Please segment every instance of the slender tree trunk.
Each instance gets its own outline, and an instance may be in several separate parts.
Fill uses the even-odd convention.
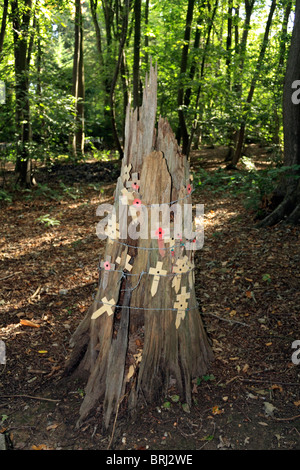
[[[187,191],[190,174],[187,158],[181,153],[174,135],[167,121],[160,117],[156,131],[157,73],[151,66],[147,79],[138,118],[137,109],[127,108],[125,148],[121,174],[118,179],[114,200],[117,215],[120,207],[119,198],[121,194],[129,200],[139,197],[145,209],[143,226],[148,225],[146,236],[135,239],[128,234],[117,233],[117,238],[107,240],[105,255],[101,267],[101,276],[98,290],[93,303],[72,339],[73,350],[66,366],[65,375],[87,372],[88,376],[85,397],[80,410],[79,427],[99,403],[103,403],[103,428],[108,431],[113,417],[117,419],[119,414],[129,412],[134,415],[141,403],[153,404],[166,394],[171,384],[177,388],[182,400],[191,405],[191,379],[204,375],[213,357],[196,302],[193,273],[193,252],[187,250],[186,237],[180,241],[175,234],[174,244],[152,234],[150,221],[153,204],[163,204],[166,208],[174,201],[178,200],[180,207],[185,203],[191,204],[191,196]],[[133,188],[133,192],[128,192],[127,188]],[[139,187],[133,186],[138,181]]]
[[[227,17],[227,29],[226,50],[227,54],[226,61],[226,65],[227,81],[229,89],[230,89],[231,85],[231,68],[230,70],[231,64],[231,58],[232,38],[232,24],[233,4],[231,0],[229,3]]]
[[[182,138],[182,149],[184,154],[186,155],[187,151],[189,137],[185,120],[184,105],[184,80],[187,69],[188,59],[188,54],[190,42],[190,38],[193,18],[195,0],[188,0],[188,6],[186,18],[186,24],[184,38],[184,45],[182,50],[182,54],[180,70],[180,83],[178,91],[177,100],[178,110],[179,124],[176,137],[179,144],[180,144]]]
[[[194,79],[196,72],[197,69],[198,59],[196,56],[197,52],[199,51],[201,35],[201,31],[200,27],[197,27],[195,35],[193,50],[194,50],[194,55],[191,66],[189,76],[191,83]],[[184,98],[184,104],[185,108],[188,108],[190,104],[192,91],[192,87],[190,85],[186,90]],[[202,15],[200,15],[198,19],[197,24],[198,26],[202,21]]]
[[[269,34],[272,22],[273,16],[276,6],[276,0],[272,0],[264,35],[263,41],[261,46],[260,53],[258,58],[248,94],[246,101],[246,107],[243,114],[246,115],[249,110],[253,97],[256,85],[259,75],[265,54],[268,43]],[[237,146],[233,157],[231,165],[227,166],[230,168],[236,166],[240,158],[241,158],[244,141],[246,125],[246,119],[241,124],[239,131],[238,136]]]
[[[145,25],[146,33],[144,36],[145,54],[145,61],[146,69],[148,72],[149,64],[149,55],[148,51],[149,43],[149,37],[147,33],[147,29],[149,22],[149,1],[151,0],[146,0],[145,7]]]
[[[0,38],[0,61],[1,63],[1,59],[4,41],[6,29],[7,20],[8,8],[9,1],[8,0],[4,0],[3,10],[1,23]]]
[[[90,0],[90,6],[92,18],[95,30],[96,36],[96,44],[98,52],[99,58],[99,63],[102,71],[104,64],[103,54],[102,47],[102,42],[101,31],[98,20],[97,15],[97,7],[98,3],[97,0]]]
[[[204,48],[201,63],[199,81],[199,85],[197,93],[195,108],[194,122],[192,127],[191,132],[189,139],[186,154],[188,158],[190,151],[195,133],[198,127],[198,123],[199,111],[198,111],[201,94],[202,88],[202,83],[204,76],[205,66],[205,62],[207,57],[207,53],[211,38],[211,32],[213,27],[213,23],[217,9],[218,5],[218,0],[215,0],[215,2],[211,17],[208,26],[205,45]]]
[[[133,75],[133,105],[134,109],[139,108],[140,104],[140,56],[141,34],[141,0],[135,0],[134,9],[134,19],[135,23],[134,30],[134,52]]]
[[[84,152],[84,74],[83,51],[83,17],[82,13],[81,0],[76,0],[75,9],[75,29],[74,48],[73,71],[73,94],[75,101],[75,128],[72,140],[72,153],[74,158],[80,157]]]
[[[300,108],[299,91],[300,85],[299,80],[300,58],[300,51],[299,47],[300,41],[300,0],[296,0],[295,19],[288,59],[283,92],[283,117],[284,139],[284,166],[300,165]],[[288,223],[297,224],[300,222],[300,187],[299,180],[300,170],[289,171],[283,178],[275,192],[273,200],[276,204],[274,209],[258,226],[270,226],[278,223],[284,220]]]
[[[122,30],[121,37],[119,45],[119,49],[118,60],[116,65],[114,74],[111,85],[110,94],[110,106],[111,120],[114,139],[121,160],[123,157],[123,149],[119,137],[116,123],[115,114],[115,89],[117,82],[122,63],[124,59],[124,48],[126,40],[127,35],[128,25],[130,6],[130,0],[125,0],[125,7],[123,13]]]
[[[12,15],[15,65],[15,93],[16,97],[15,116],[17,143],[17,158],[15,171],[18,176],[18,181],[23,185],[29,187],[33,184],[31,162],[29,148],[31,134],[30,127],[30,114],[29,91],[29,61],[27,56],[28,50],[28,33],[31,15],[31,0],[25,0],[24,4],[25,8],[23,12],[20,12],[18,0],[12,1]]]

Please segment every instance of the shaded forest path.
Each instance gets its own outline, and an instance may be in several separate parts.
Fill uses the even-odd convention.
[[[215,359],[206,377],[195,378],[193,390],[194,406],[188,411],[173,389],[155,405],[144,409],[134,423],[125,422],[121,409],[113,443],[115,449],[185,450],[206,449],[300,449],[300,366],[292,363],[292,342],[299,339],[300,228],[280,225],[269,229],[256,229],[252,213],[244,207],[244,194],[234,194],[228,189],[200,184],[195,187],[194,202],[205,204],[205,246],[196,253],[196,293],[202,308],[204,322],[214,349]],[[95,227],[99,219],[96,215],[96,207],[103,202],[111,202],[119,167],[118,161],[58,167],[52,176],[41,170],[36,179],[43,184],[33,192],[16,193],[12,201],[2,205],[0,272],[1,293],[0,302],[0,338],[6,343],[7,363],[0,366],[0,431],[11,434],[15,449],[105,449],[112,444],[109,436],[102,435],[99,423],[101,408],[78,430],[74,429],[85,386],[78,379],[62,380],[60,376],[68,353],[69,339],[89,306],[97,285],[98,276],[97,265],[105,244],[96,237]],[[212,174],[223,165],[224,150],[203,149],[193,154],[192,167],[196,173],[200,167]]]

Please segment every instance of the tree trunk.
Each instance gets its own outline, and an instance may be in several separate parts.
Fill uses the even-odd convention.
[[[84,153],[84,75],[83,50],[83,17],[82,13],[81,0],[76,0],[75,9],[75,34],[74,49],[73,72],[73,95],[75,99],[75,128],[72,140],[72,153],[74,158],[76,158]]]
[[[133,108],[139,108],[140,104],[140,56],[141,34],[141,0],[135,0],[134,9],[134,17],[135,21],[134,32],[134,52],[133,75]]]
[[[4,0],[3,10],[1,23],[0,38],[0,61],[1,63],[1,58],[4,41],[5,36],[7,19],[8,7],[8,0]]]
[[[272,0],[272,1],[267,21],[263,40],[259,56],[257,61],[255,70],[252,79],[249,92],[247,98],[246,102],[246,106],[243,115],[247,116],[253,97],[256,85],[263,62],[264,57],[268,42],[269,34],[272,22],[273,16],[276,6],[276,0]],[[246,119],[242,122],[238,134],[237,145],[235,151],[231,164],[228,165],[228,169],[236,166],[242,155],[242,152],[244,141],[246,125]]]
[[[218,4],[218,0],[215,0],[214,6],[208,26],[206,40],[203,52],[200,69],[199,85],[197,93],[195,108],[194,122],[191,131],[186,152],[186,156],[189,157],[190,150],[192,145],[193,139],[198,127],[198,117],[200,113],[198,111],[200,99],[202,88],[202,83],[204,76],[205,67],[205,63],[207,55],[208,48],[210,43],[210,39],[211,33],[213,27],[213,23],[217,9]],[[202,131],[198,130],[198,134],[200,135]]]
[[[192,25],[195,0],[189,0],[186,18],[186,24],[184,36],[184,45],[182,50],[182,54],[180,72],[180,82],[177,99],[178,110],[179,124],[177,132],[177,140],[180,145],[181,140],[182,138],[182,148],[185,155],[187,154],[188,142],[189,137],[185,120],[184,105],[184,84],[185,74],[187,70],[188,56],[189,45]]]
[[[300,165],[300,117],[299,82],[300,54],[299,43],[300,45],[300,0],[296,0],[295,19],[287,65],[283,94],[283,118],[284,140],[284,166]],[[283,220],[294,224],[299,223],[300,217],[300,187],[299,180],[300,170],[289,171],[289,176],[284,176],[278,187],[273,199],[277,204],[275,208],[264,220],[259,223],[259,226],[270,226],[278,223]]]
[[[30,123],[29,81],[29,61],[27,56],[28,50],[28,33],[31,15],[31,0],[26,0],[24,5],[25,7],[23,14],[19,9],[19,5],[18,0],[12,1],[12,17],[13,29],[14,49],[15,71],[15,93],[16,97],[15,114],[16,132],[17,142],[16,146],[17,150],[17,159],[15,169],[20,184],[29,187],[33,185],[34,181],[32,175],[31,161],[28,147],[30,143],[31,134]]]
[[[141,200],[144,224],[139,218],[140,230],[146,230],[146,236],[138,238],[122,232],[120,218],[117,239],[110,233],[101,267],[101,276],[96,296],[85,317],[73,336],[71,343],[73,349],[64,374],[85,371],[88,375],[85,397],[80,410],[78,427],[99,402],[103,402],[103,428],[108,431],[113,416],[117,417],[122,403],[124,412],[135,413],[141,401],[148,404],[153,403],[167,393],[169,386],[175,384],[183,400],[191,406],[191,379],[204,375],[212,358],[212,354],[196,301],[193,273],[193,251],[187,251],[187,239],[164,240],[157,228],[155,237],[151,231],[150,210],[156,204],[162,204],[169,209],[172,202],[177,201],[181,207],[192,200],[187,186],[190,176],[187,159],[181,153],[175,138],[167,121],[161,118],[155,131],[157,100],[157,72],[151,65],[150,72],[146,79],[142,105],[139,110],[127,108],[125,143],[121,174],[117,182],[113,206],[118,215],[121,204],[119,198],[122,194],[131,205],[126,207],[131,215],[124,219],[132,224],[136,213],[132,206],[133,200]]]

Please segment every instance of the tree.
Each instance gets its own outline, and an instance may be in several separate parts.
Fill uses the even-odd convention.
[[[194,8],[195,0],[189,0],[188,5],[186,17],[186,24],[184,36],[184,43],[182,51],[181,63],[180,68],[180,82],[177,99],[179,122],[179,127],[177,133],[177,139],[179,144],[181,140],[181,137],[183,142],[182,146],[184,155],[186,154],[188,145],[188,133],[185,121],[184,110],[184,79],[186,71],[187,71],[188,55],[190,39]]]
[[[74,157],[76,158],[84,153],[84,101],[85,97],[84,76],[83,42],[83,18],[81,0],[76,0],[75,5],[75,30],[74,47],[73,70],[73,91],[72,91],[75,101],[75,129],[72,141],[72,152]]]
[[[21,3],[17,0],[12,0],[11,4],[14,45],[15,75],[15,94],[16,96],[15,117],[17,140],[17,160],[15,169],[20,183],[29,187],[33,184],[29,145],[31,140],[31,136],[29,90],[29,68],[31,52],[30,33],[30,21],[33,15],[32,0],[25,0]]]
[[[140,57],[141,35],[141,0],[135,0],[134,9],[134,52],[133,75],[133,108],[139,108],[140,104]]]
[[[260,72],[268,43],[269,34],[272,22],[273,15],[276,7],[276,0],[272,0],[270,8],[269,14],[261,47],[259,57],[258,57],[251,83],[247,98],[245,107],[243,112],[244,118],[239,130],[238,135],[237,144],[233,158],[231,164],[227,166],[230,168],[235,167],[240,159],[241,158],[245,135],[247,113],[249,112],[250,106],[252,102],[255,89],[257,81],[259,77]]]
[[[189,166],[186,157],[181,154],[178,144],[168,122],[160,117],[156,132],[156,70],[150,66],[150,77],[146,81],[142,105],[139,110],[127,109],[125,145],[121,174],[118,180],[114,197],[116,218],[112,215],[106,229],[109,236],[101,266],[101,276],[98,290],[93,303],[72,338],[73,350],[66,366],[65,374],[85,371],[88,375],[85,397],[80,410],[79,426],[99,402],[103,402],[103,426],[106,431],[109,427],[113,416],[117,417],[121,404],[127,404],[127,410],[134,414],[141,402],[152,403],[167,392],[171,382],[176,385],[183,400],[191,406],[191,379],[204,375],[212,358],[212,352],[204,329],[196,300],[193,276],[193,250],[187,249],[188,235],[182,233],[170,234],[168,239],[163,238],[164,225],[158,226],[153,236],[150,209],[159,203],[168,208],[176,200],[183,211],[185,202],[191,203]],[[133,237],[131,232],[121,236],[123,227],[119,210],[125,199],[130,202],[128,219],[125,211],[125,221],[134,224],[136,215],[144,235],[140,238]],[[170,226],[175,225],[175,216],[172,224],[168,213]],[[135,210],[135,203],[141,212]],[[177,219],[176,226],[181,226]]]
[[[8,0],[4,0],[3,10],[1,23],[0,38],[0,60],[1,62],[1,57],[3,46],[5,36],[7,20],[8,8],[9,1]]]
[[[284,167],[293,167],[287,171],[274,194],[273,201],[275,208],[265,219],[260,222],[259,226],[270,226],[278,223],[283,220],[294,224],[299,223],[300,217],[300,181],[299,177],[300,173],[300,110],[299,89],[300,83],[299,78],[300,56],[300,0],[296,0],[296,7],[294,24],[291,43],[288,58],[283,91],[283,116],[284,138]]]

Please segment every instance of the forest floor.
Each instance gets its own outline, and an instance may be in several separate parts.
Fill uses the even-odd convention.
[[[0,432],[9,435],[15,450],[45,449],[62,450],[178,450],[257,450],[300,449],[300,365],[292,363],[293,341],[299,340],[300,228],[281,225],[266,229],[256,229],[253,213],[245,208],[245,194],[232,192],[231,187],[198,186],[192,198],[205,206],[205,246],[196,253],[196,293],[202,307],[203,320],[216,356],[205,377],[196,378],[193,388],[193,406],[189,411],[172,391],[153,406],[142,409],[133,422],[120,415],[114,434],[102,435],[100,420],[101,407],[77,430],[76,424],[85,386],[77,379],[62,379],[61,374],[69,352],[69,339],[83,317],[97,288],[99,258],[103,252],[104,242],[98,239],[95,232],[97,222],[96,209],[100,203],[111,202],[119,169],[118,162],[88,162],[78,165],[59,165],[49,172],[42,168],[37,172],[37,181],[41,184],[33,191],[20,191],[13,194],[13,199],[1,204],[0,253],[0,337],[6,346],[6,365],[0,365]],[[196,173],[202,167],[211,176],[219,168],[224,168],[224,149],[203,149],[193,154],[191,167]],[[255,148],[254,159],[259,169],[270,164],[262,149]]]

